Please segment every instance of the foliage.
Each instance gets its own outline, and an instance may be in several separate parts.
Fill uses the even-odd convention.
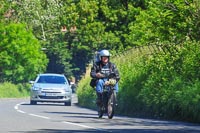
[[[117,65],[120,72],[120,79],[119,86],[120,84],[118,98],[119,103],[118,112],[121,113],[128,115],[128,114],[137,115],[143,105],[141,104],[140,99],[137,98],[138,93],[139,93],[142,86],[142,82],[144,81],[146,75],[145,74],[145,69],[143,68],[144,64],[143,59],[145,59],[147,54],[149,53],[147,46],[146,48],[142,48],[141,52],[139,49],[139,48],[129,50],[129,51],[121,55],[114,58],[113,61],[116,62],[116,66]]]
[[[16,21],[23,23],[26,23],[28,28],[33,30],[34,35],[40,40],[42,41],[46,41],[43,43],[47,43],[53,38],[54,38],[56,33],[60,31],[61,26],[60,17],[62,17],[62,12],[59,11],[62,10],[62,3],[59,2],[61,1],[53,0],[48,1],[46,0],[34,0],[36,1],[25,0],[19,1],[21,2],[14,1],[11,3],[14,9],[15,9],[15,13],[16,14],[12,15],[16,17]]]
[[[139,96],[147,106],[147,110],[151,110],[152,115],[159,117],[167,117],[173,119],[179,119],[191,121],[199,121],[199,117],[198,113],[199,109],[198,105],[200,100],[199,98],[200,92],[198,88],[199,86],[199,76],[200,72],[199,65],[200,58],[199,57],[200,51],[198,48],[200,44],[196,42],[186,42],[181,46],[177,46],[173,49],[164,54],[163,53],[155,54],[153,58],[151,58],[147,61],[145,66],[148,72],[148,76],[141,90]],[[177,51],[173,50],[177,47]]]
[[[0,86],[0,98],[13,98],[28,97],[29,95],[30,85],[28,84],[13,84],[9,82],[3,82],[5,83],[1,83]]]
[[[25,26],[21,24],[13,24],[5,25],[1,24],[0,29],[0,74],[1,82],[6,81],[10,81],[15,83],[28,81],[36,75],[36,74],[44,71],[46,66],[47,61],[46,57],[42,51],[41,52],[41,47],[38,41],[31,32],[26,30]]]
[[[200,94],[199,85],[199,59],[200,51],[198,48],[200,43],[196,42],[192,42],[188,41],[181,45],[167,44],[172,48],[167,50],[164,44],[162,46],[162,51],[155,51],[150,47],[139,47],[135,49],[130,50],[113,58],[112,61],[116,63],[120,72],[121,77],[119,85],[120,85],[118,97],[118,101],[119,105],[117,109],[117,113],[134,116],[141,117],[162,118],[176,120],[180,120],[194,122],[200,122],[199,109]],[[79,83],[77,93],[80,101],[80,105],[94,108],[93,102],[96,98],[94,96],[95,92],[89,85],[90,78],[88,73],[90,72],[89,69],[85,76]],[[152,53],[149,51],[154,51]]]
[[[45,72],[52,73],[61,73],[67,75],[67,77],[70,77],[72,74],[71,70],[72,65],[70,64],[71,56],[71,52],[65,47],[67,47],[65,42],[63,41],[64,35],[60,33],[50,42],[51,46],[47,45],[45,50],[44,51],[46,52],[47,56],[50,60],[49,59],[49,63],[47,67],[47,71]]]
[[[78,101],[79,105],[92,108],[95,109],[96,105],[95,106],[96,100],[96,93],[93,87],[92,89],[89,85],[91,79],[90,76],[90,72],[89,74],[91,67],[88,67],[86,72],[88,72],[82,77],[81,82],[79,82],[76,93],[77,93],[78,99]]]
[[[152,0],[148,2],[147,10],[141,10],[139,14],[139,15],[136,16],[136,21],[133,21],[129,24],[130,34],[127,38],[127,42],[131,44],[132,45],[145,45],[145,44],[153,42],[152,43],[169,41],[175,43],[179,43],[185,41],[186,39],[190,39],[199,40],[198,36],[199,34],[198,28],[197,28],[199,24],[199,17],[198,12],[200,3],[197,1],[192,1],[190,0],[186,2],[177,0],[172,0],[174,1],[169,0],[163,1]]]
[[[2,4],[3,8],[0,9],[0,13],[2,14],[1,21],[4,22],[13,22],[26,23],[28,29],[32,29],[33,34],[40,40],[42,47],[47,48],[46,54],[50,61],[47,68],[47,72],[54,72],[63,73],[67,75],[72,75],[78,78],[84,73],[86,67],[92,58],[92,54],[97,50],[102,49],[107,49],[112,50],[113,53],[118,53],[137,45],[144,45],[152,43],[172,42],[177,44],[189,39],[194,40],[199,40],[199,4],[198,0],[189,0],[185,1],[175,0],[167,0],[163,1],[151,0],[147,1],[143,0],[128,1],[128,0],[121,1],[113,0],[83,0],[79,1],[69,0],[52,0],[48,1],[40,0],[32,1],[26,0],[18,1],[14,0],[12,1],[4,1]],[[57,44],[62,45],[62,47],[58,47]]]

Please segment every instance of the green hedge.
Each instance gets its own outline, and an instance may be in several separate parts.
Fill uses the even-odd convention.
[[[9,82],[3,82],[5,83],[1,83],[0,86],[0,98],[15,98],[28,97],[29,95],[30,90],[28,89],[30,89],[30,85],[28,84],[18,84],[16,85]]]
[[[120,87],[118,97],[119,105],[117,111],[117,113],[126,115],[156,118],[187,121],[194,122],[200,122],[200,114],[198,113],[200,110],[200,81],[199,77],[200,73],[200,48],[200,43],[194,42],[185,42],[184,44],[180,45],[169,44],[160,46],[162,50],[151,53],[152,49],[145,47],[133,49],[125,53],[119,55],[121,56],[114,57],[112,61],[116,63],[118,67],[120,72],[121,78],[119,85]],[[94,102],[96,97],[95,96],[95,92],[89,85],[90,78],[89,73],[90,72],[89,68],[86,74],[79,83],[78,88],[78,96],[80,105],[94,108],[95,106]]]
[[[150,59],[146,63],[146,68],[148,72],[148,79],[144,82],[143,86],[139,95],[142,100],[147,106],[146,111],[152,110],[152,115],[159,117],[163,117],[165,118],[183,120],[196,122],[200,122],[200,116],[198,113],[200,110],[200,84],[199,80],[200,70],[200,50],[199,48],[200,44],[196,42],[186,42],[181,46],[175,47],[171,46],[167,53],[156,54]]]

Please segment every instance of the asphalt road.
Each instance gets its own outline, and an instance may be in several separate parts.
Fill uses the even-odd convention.
[[[73,97],[73,102],[72,106],[65,106],[61,103],[38,103],[38,105],[29,105],[29,99],[0,99],[0,133],[47,133],[45,132],[52,133],[77,133],[77,132],[81,133],[88,132],[86,133],[95,132],[116,132],[125,133],[129,132],[134,133],[200,133],[200,124],[185,123],[181,122],[168,121],[164,121],[148,119],[133,118],[120,116],[116,116],[112,119],[108,119],[106,115],[100,119],[97,116],[97,112],[93,110],[88,109],[77,106],[77,100],[75,94]]]

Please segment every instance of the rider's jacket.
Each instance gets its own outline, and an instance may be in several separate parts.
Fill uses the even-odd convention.
[[[100,61],[95,63],[94,63],[92,68],[91,69],[90,76],[93,78],[97,78],[96,75],[96,73],[100,73],[99,72],[105,75],[105,74],[108,75],[112,72],[114,72],[116,75],[116,80],[119,81],[120,79],[119,71],[118,70],[115,64],[110,62],[109,62],[105,65]]]

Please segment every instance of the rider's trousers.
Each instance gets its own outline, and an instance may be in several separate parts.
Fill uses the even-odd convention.
[[[105,79],[99,79],[96,85],[96,92],[98,93],[102,93],[103,91],[103,87],[105,83],[105,81],[108,81]],[[118,83],[116,83],[116,85],[114,87],[116,92],[118,92],[119,86],[118,88]]]

